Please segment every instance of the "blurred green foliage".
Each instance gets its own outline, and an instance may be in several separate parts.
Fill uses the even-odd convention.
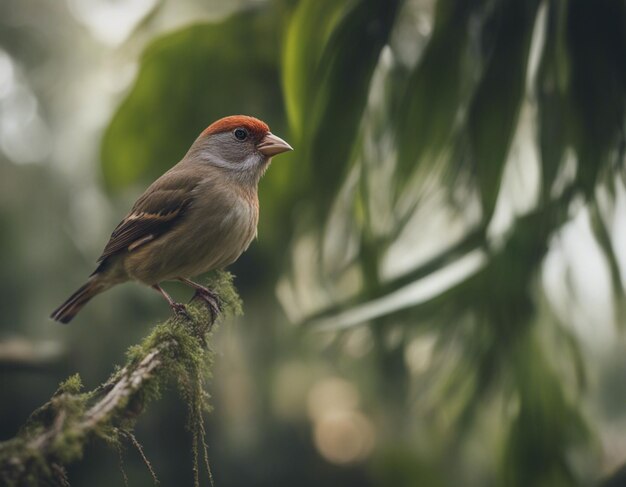
[[[239,112],[259,116],[297,149],[274,164],[261,183],[261,221],[258,248],[240,265],[265,286],[243,298],[254,314],[246,331],[258,398],[257,418],[270,414],[275,376],[284,362],[319,355],[280,325],[284,317],[266,304],[275,285],[285,309],[292,307],[304,330],[323,324],[327,343],[323,356],[359,384],[378,427],[370,474],[344,467],[341,485],[439,485],[568,486],[589,484],[602,475],[593,423],[583,410],[587,370],[592,364],[572,326],[555,312],[541,280],[548,257],[582,208],[610,273],[616,322],[623,325],[623,274],[612,221],[624,174],[626,85],[626,5],[615,0],[485,0],[428,2],[404,0],[276,0],[240,10],[220,21],[200,22],[157,37],[144,50],[136,79],[107,127],[102,143],[101,165],[104,184],[109,191],[146,185],[182,157],[195,136],[215,118]],[[312,453],[311,436],[298,442],[273,419],[259,425],[280,451],[299,452],[298,462],[284,467],[284,482],[298,478],[305,469],[320,469],[329,480],[339,478]],[[409,351],[427,339],[434,336],[429,367],[418,373],[410,369]],[[436,278],[470,257],[480,256],[480,264],[447,286],[431,285]],[[220,453],[222,465],[235,460],[277,465],[268,449],[258,453]],[[529,154],[537,154],[537,182],[515,190],[529,201],[523,211],[516,207],[513,186],[535,170]],[[350,358],[356,337],[371,345],[360,359]],[[432,291],[408,298],[408,289],[429,281]],[[497,231],[503,208],[515,207],[504,230]],[[431,253],[417,251],[419,242],[437,237]],[[566,294],[574,286],[564,278],[560,285]],[[596,326],[593,315],[585,319],[589,328]],[[279,484],[267,473],[266,485]]]
[[[406,325],[417,324],[425,317],[418,310],[428,307],[430,320],[451,325],[470,319],[474,330],[463,345],[466,358],[457,374],[475,377],[460,418],[466,422],[484,399],[486,393],[505,386],[519,404],[517,412],[509,417],[510,429],[503,459],[503,485],[571,485],[579,483],[567,460],[567,449],[587,438],[580,413],[563,392],[555,371],[543,355],[554,353],[537,340],[536,279],[552,235],[568,220],[567,208],[579,194],[594,206],[594,192],[602,177],[614,173],[622,164],[626,53],[623,3],[574,1],[518,2],[455,2],[440,0],[436,5],[433,31],[419,60],[412,66],[398,66],[391,75],[387,127],[399,156],[393,170],[395,186],[388,196],[396,208],[419,167],[444,163],[451,192],[465,173],[480,196],[481,217],[463,242],[392,282],[380,277],[381,257],[400,230],[379,238],[371,234],[371,213],[359,214],[359,202],[348,206],[361,228],[359,252],[353,256],[365,279],[361,297],[351,301],[355,306],[386,294],[445,266],[470,249],[483,249],[489,257],[485,268],[430,302],[401,311],[397,318]],[[311,207],[318,227],[325,222],[352,165],[357,164],[360,147],[367,146],[363,129],[373,74],[380,64],[382,47],[393,43],[390,37],[404,2],[362,1],[345,2],[304,0],[298,3],[285,27],[282,64],[276,54],[276,38],[262,34],[279,30],[270,17],[257,13],[234,16],[218,26],[195,26],[159,40],[147,50],[137,82],[110,126],[102,149],[106,181],[113,187],[142,178],[149,180],[165,168],[153,162],[176,158],[165,146],[181,155],[190,126],[224,113],[221,102],[231,110],[241,101],[249,112],[269,117],[282,118],[280,95],[276,90],[279,75],[297,158],[298,171],[274,188],[273,201],[293,202],[295,186],[299,203]],[[491,246],[487,231],[501,193],[503,176],[528,90],[536,94],[541,172],[540,204],[511,228],[501,249]],[[579,165],[574,182],[556,197],[550,194],[568,149],[574,151]],[[602,248],[612,265],[614,286],[622,289],[615,257],[601,217],[592,220]],[[528,87],[531,41],[538,35],[544,36],[539,66]],[[256,32],[255,48],[240,49],[240,32]],[[558,326],[568,341],[574,367],[580,369],[578,345]],[[270,217],[272,224],[264,233],[285,235],[279,228],[282,218]],[[162,113],[172,114],[165,123],[145,128],[146,120],[157,120]],[[388,327],[391,316],[383,315],[371,324],[377,329]],[[393,362],[398,351],[382,352],[381,364]],[[322,315],[329,316],[347,305],[339,301]],[[362,207],[370,205],[371,193],[361,190]],[[609,155],[620,153],[620,166],[613,165]],[[367,178],[368,165],[360,165],[360,178]],[[540,4],[544,21],[537,20]],[[403,387],[396,373],[395,387]],[[232,40],[235,49],[224,49]],[[258,106],[260,96],[268,105]],[[148,130],[152,137],[138,137]]]

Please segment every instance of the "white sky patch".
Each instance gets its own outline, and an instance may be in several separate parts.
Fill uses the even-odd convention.
[[[574,182],[578,169],[578,165],[575,153],[572,148],[567,148],[565,151],[564,156],[555,179],[554,180],[550,193],[551,197],[555,199],[561,196],[564,191]]]
[[[607,262],[596,242],[591,229],[587,207],[582,207],[573,219],[565,225],[553,241],[543,267],[542,278],[543,287],[553,308],[560,319],[571,327],[590,351],[600,352],[610,346],[614,338],[615,330],[614,322],[615,318],[612,297],[612,286]],[[571,282],[571,292],[568,286]]]
[[[0,49],[0,150],[12,161],[17,164],[40,162],[50,154],[50,136],[48,127],[39,114],[39,105],[36,96],[20,75],[19,71],[8,54]]]
[[[4,98],[7,94],[11,92],[13,88],[15,82],[14,77],[14,68],[13,63],[9,55],[4,51],[0,48],[0,99]]]
[[[88,28],[93,37],[105,44],[116,46],[125,41],[136,26],[155,5],[157,0],[67,0],[70,10],[76,19]]]

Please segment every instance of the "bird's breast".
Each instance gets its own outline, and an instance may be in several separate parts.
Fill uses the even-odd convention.
[[[234,262],[249,246],[256,235],[259,213],[256,195],[252,198],[241,195],[236,195],[229,204],[224,205],[220,210],[220,215],[207,215],[203,218],[198,219],[203,223],[199,224],[197,240],[201,247],[198,252],[201,261],[200,265],[202,272],[226,266]]]

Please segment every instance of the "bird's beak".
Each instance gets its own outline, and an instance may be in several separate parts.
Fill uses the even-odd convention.
[[[269,132],[261,139],[262,140],[258,143],[257,148],[264,156],[269,157],[285,152],[293,150],[293,149],[287,142],[275,135]]]

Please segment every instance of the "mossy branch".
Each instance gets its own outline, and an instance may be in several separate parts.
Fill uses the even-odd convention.
[[[119,448],[121,440],[128,439],[138,448],[156,482],[156,477],[132,432],[135,422],[149,401],[159,397],[162,387],[175,381],[189,409],[189,427],[192,432],[195,483],[199,486],[199,444],[202,448],[205,467],[210,478],[206,448],[203,412],[209,411],[208,396],[202,386],[210,374],[212,355],[208,339],[214,327],[214,320],[205,305],[194,300],[187,308],[190,318],[174,317],[157,326],[141,344],[130,348],[126,365],[114,372],[106,382],[92,391],[82,392],[81,378],[77,374],[64,381],[49,401],[33,413],[16,437],[0,444],[0,484],[10,486],[69,485],[64,467],[81,458],[85,447],[93,439],[99,437]],[[231,274],[221,272],[208,285],[220,296],[222,311],[215,320],[219,321],[225,314],[237,314],[241,310],[239,298],[233,286]]]

